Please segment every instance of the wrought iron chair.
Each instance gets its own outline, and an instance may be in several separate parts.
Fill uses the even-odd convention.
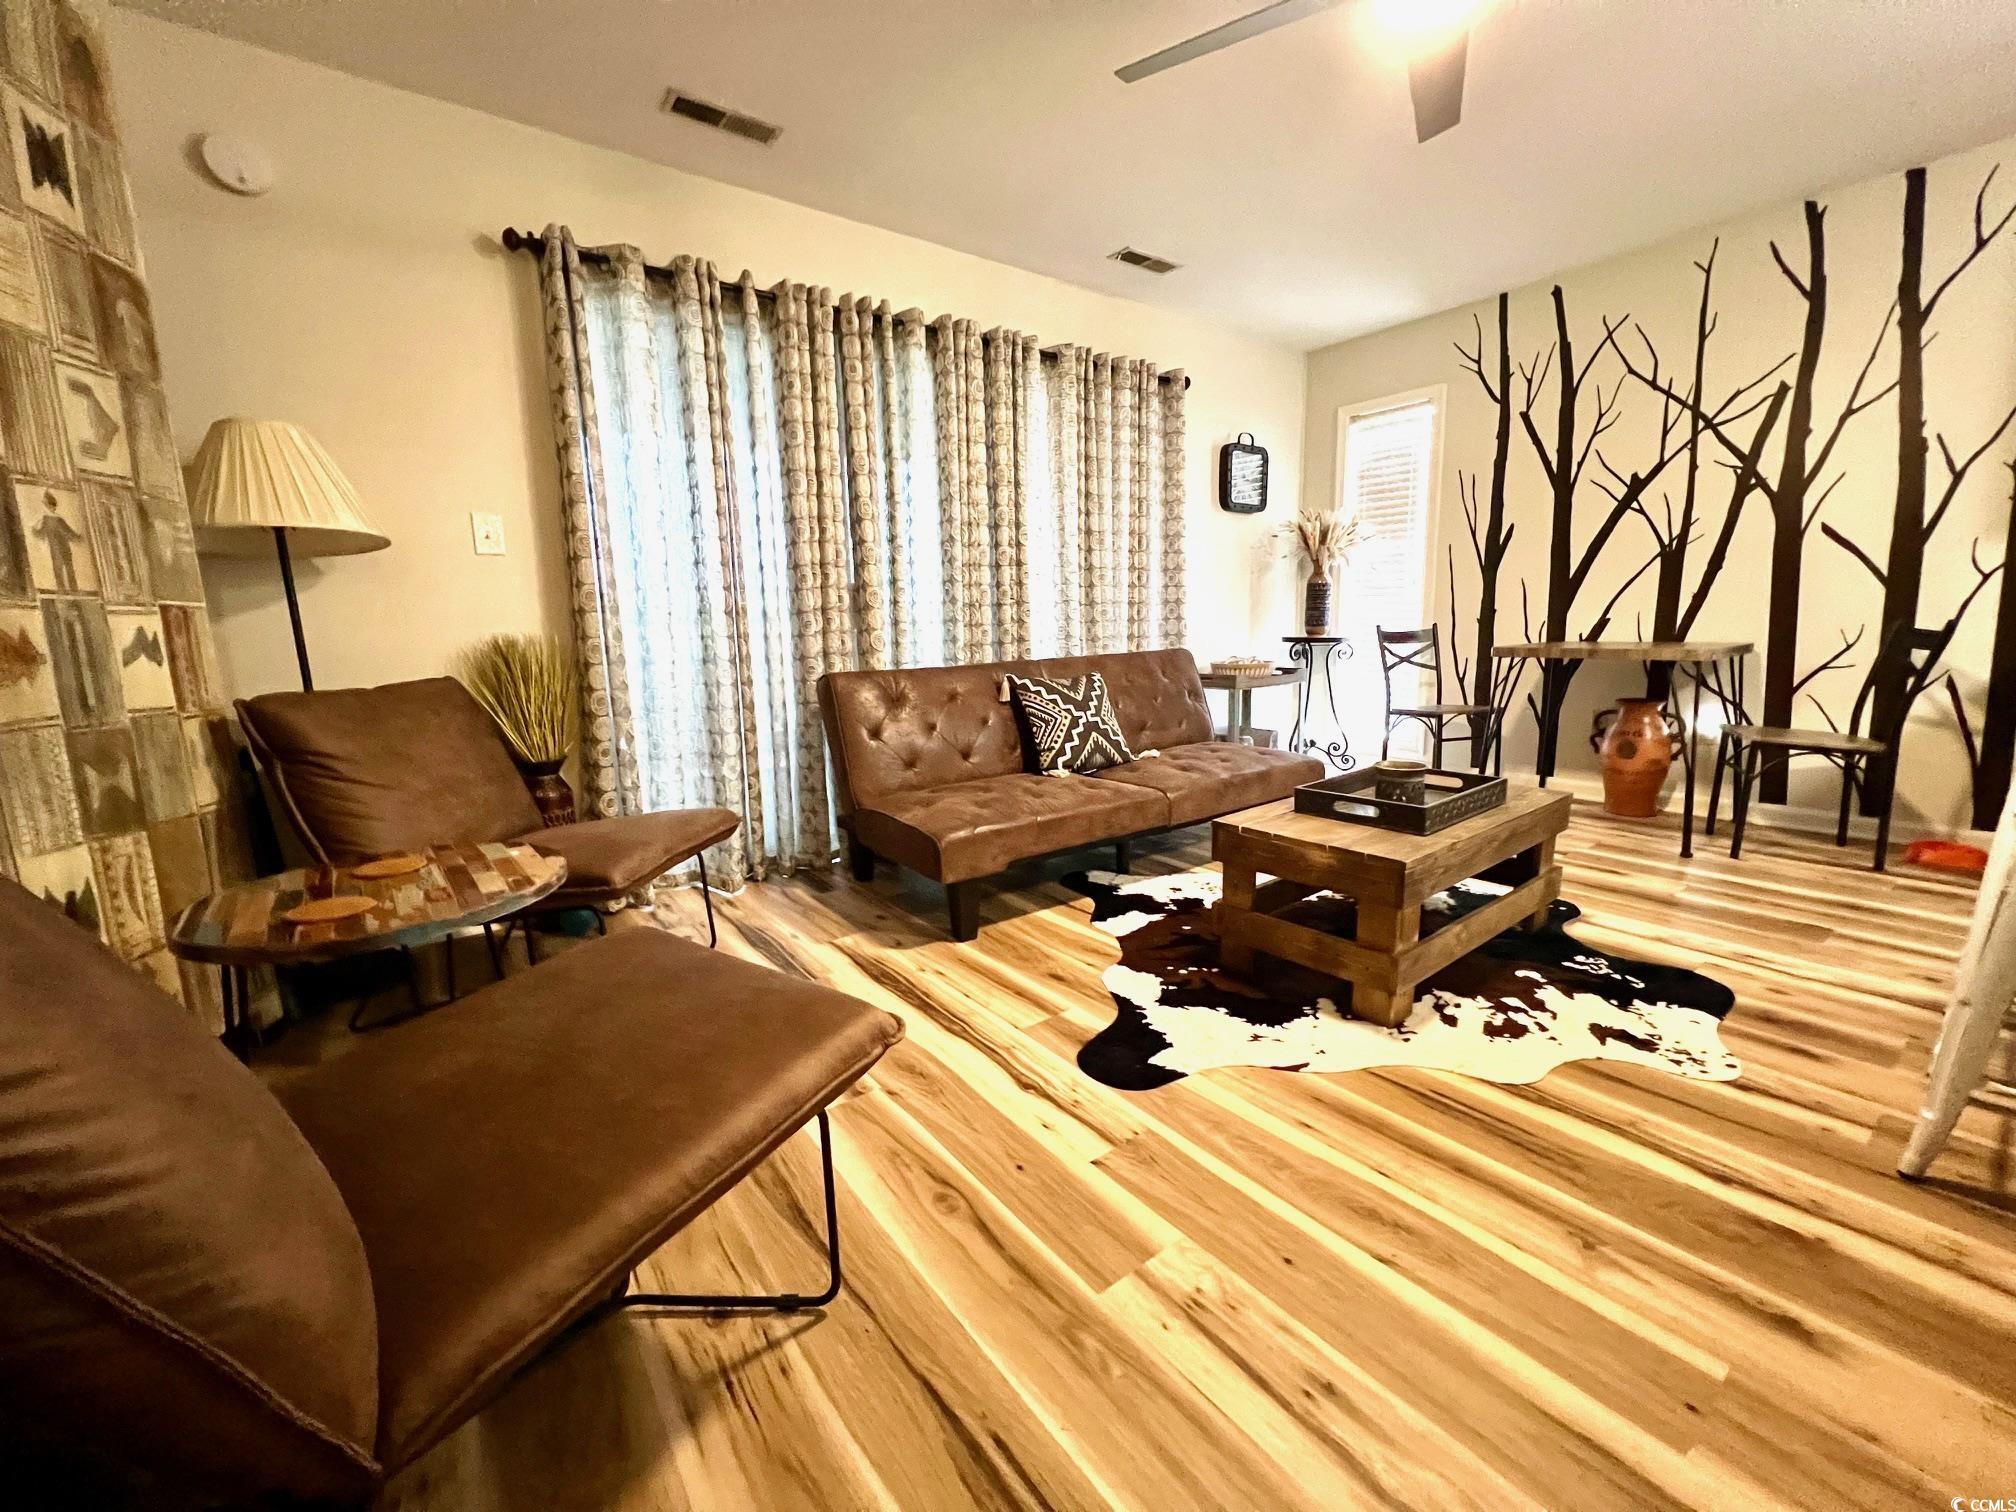
[[[1931,682],[1952,635],[1954,627],[1923,628],[1900,624],[1885,638],[1874,673],[1859,691],[1847,729],[1806,729],[1741,723],[1725,726],[1719,740],[1705,832],[1713,834],[1725,770],[1733,783],[1733,816],[1730,857],[1739,859],[1746,829],[1751,791],[1767,756],[1788,763],[1795,755],[1819,755],[1842,768],[1842,784],[1835,842],[1838,847],[1847,843],[1852,800],[1865,791],[1873,763],[1880,758],[1891,775],[1878,817],[1872,869],[1885,871],[1902,738],[1912,707]],[[1902,677],[1904,696],[1885,729],[1861,733],[1865,717],[1871,714],[1872,692],[1896,666]]]
[[[1381,747],[1382,760],[1388,755],[1392,733],[1403,723],[1418,722],[1429,735],[1432,743],[1432,765],[1442,767],[1444,742],[1471,743],[1474,769],[1481,773],[1498,748],[1497,710],[1486,704],[1444,702],[1439,628],[1431,625],[1417,629],[1391,630],[1380,627],[1376,630],[1385,696],[1385,729]],[[1394,674],[1405,668],[1430,674],[1432,702],[1401,707],[1394,704]],[[1446,725],[1450,719],[1482,720],[1480,742],[1475,731],[1459,735],[1447,734]]]

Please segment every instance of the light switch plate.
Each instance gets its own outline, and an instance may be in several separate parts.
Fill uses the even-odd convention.
[[[493,513],[472,512],[470,517],[475,553],[479,555],[501,556],[506,554],[504,531],[501,516]]]

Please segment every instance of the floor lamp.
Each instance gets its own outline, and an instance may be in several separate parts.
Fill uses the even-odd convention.
[[[232,417],[213,422],[192,463],[191,510],[200,548],[207,554],[251,556],[271,548],[277,554],[304,691],[313,689],[313,680],[293,572],[293,558],[357,554],[383,549],[391,543],[365,519],[353,486],[325,450],[302,428],[287,422]]]

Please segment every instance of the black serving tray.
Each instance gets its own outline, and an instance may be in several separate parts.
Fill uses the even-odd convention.
[[[1428,835],[1504,804],[1508,787],[1505,778],[1431,769],[1423,774],[1426,787],[1422,803],[1396,802],[1379,798],[1374,791],[1380,774],[1370,767],[1298,787],[1293,794],[1296,812],[1418,835]]]

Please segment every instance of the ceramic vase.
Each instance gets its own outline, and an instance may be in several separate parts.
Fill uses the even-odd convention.
[[[521,772],[546,827],[575,823],[578,818],[574,793],[561,773],[564,762],[521,763]]]
[[[1304,631],[1306,636],[1313,638],[1327,637],[1330,633],[1332,583],[1326,578],[1312,577],[1308,582],[1305,591]]]
[[[1606,811],[1619,817],[1648,818],[1657,814],[1662,787],[1675,757],[1676,734],[1658,700],[1627,697],[1599,715],[1589,742],[1601,759]]]

